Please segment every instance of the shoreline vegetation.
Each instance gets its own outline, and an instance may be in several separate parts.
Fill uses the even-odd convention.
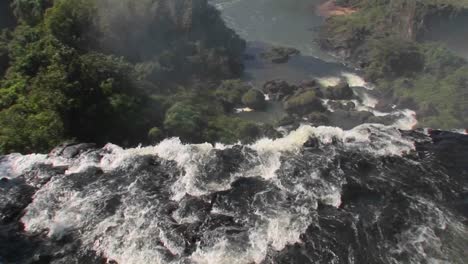
[[[243,72],[243,57],[246,44],[234,31],[226,27],[218,11],[204,0],[119,1],[67,0],[12,0],[2,2],[2,12],[14,17],[13,21],[1,21],[0,48],[0,154],[19,152],[23,153],[46,152],[64,141],[94,142],[100,145],[110,142],[127,147],[139,144],[153,144],[164,138],[176,136],[187,142],[214,142],[235,143],[240,139],[249,142],[267,133],[274,135],[272,127],[241,119],[232,114],[234,107],[243,106],[243,100],[248,100],[250,87],[238,80]]]
[[[336,0],[327,2],[317,10],[328,18],[322,28],[319,39],[320,46],[327,51],[331,52],[353,66],[362,70],[366,80],[374,83],[384,98],[378,107],[383,111],[392,105],[414,109],[418,115],[419,126],[443,129],[464,128],[468,127],[468,64],[466,60],[457,56],[441,44],[422,42],[425,33],[432,29],[428,25],[462,16],[468,16],[468,0],[431,0],[427,1],[407,0],[384,1],[356,0]],[[344,9],[354,11],[346,13],[340,12]],[[324,9],[328,12],[319,11]]]

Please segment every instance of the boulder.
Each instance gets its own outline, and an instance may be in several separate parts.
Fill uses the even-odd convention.
[[[325,107],[322,105],[322,101],[316,94],[315,90],[305,90],[298,93],[288,98],[284,103],[284,109],[289,113],[293,114],[304,115],[313,112],[322,112],[326,111]]]
[[[290,115],[287,115],[277,122],[277,126],[290,126],[295,124],[296,123],[296,119]]]
[[[349,102],[343,103],[335,101],[329,101],[328,104],[331,108],[335,110],[338,109],[346,111],[351,111],[355,109],[356,107],[355,103],[353,102]]]
[[[300,54],[300,51],[294,48],[282,47],[273,47],[268,51],[260,54],[262,58],[270,61],[274,63],[284,63],[288,62],[291,56],[298,55]]]
[[[19,178],[10,180],[6,178],[2,178],[0,182],[0,224],[5,224],[10,222],[16,219],[21,216],[22,211],[31,201],[34,194],[35,190],[32,186],[28,185],[24,180]]]
[[[349,100],[353,98],[354,94],[353,90],[349,87],[348,83],[344,82],[342,82],[338,84],[338,85],[326,88],[324,91],[324,97],[328,99],[337,100]]]
[[[315,137],[310,137],[303,145],[304,148],[314,149],[319,148],[320,144],[319,140]]]
[[[306,116],[307,121],[316,126],[320,126],[329,125],[329,121],[328,116],[323,113],[319,113],[315,112]]]
[[[288,84],[286,81],[279,79],[277,80],[273,80],[266,82],[263,86],[263,91],[268,95],[270,99],[276,101],[280,101],[284,98],[293,94],[297,89],[297,87],[293,85]]]
[[[55,157],[61,157],[69,159],[73,158],[77,156],[82,153],[95,148],[97,146],[93,143],[63,143],[52,150],[49,154],[50,156]]]

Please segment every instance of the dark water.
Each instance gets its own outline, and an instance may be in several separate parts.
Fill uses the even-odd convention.
[[[308,81],[319,78],[341,77],[341,73],[355,73],[354,70],[335,62],[328,62],[310,55],[302,54],[298,56],[292,56],[287,63],[283,63],[277,64],[261,58],[260,54],[267,51],[271,46],[271,44],[259,42],[248,42],[248,47],[246,53],[250,55],[254,55],[254,59],[246,60],[245,65],[246,69],[244,79],[260,87],[267,81],[274,79],[281,79],[293,84],[297,84],[303,81]]]
[[[282,263],[286,264],[327,263],[466,263],[468,243],[468,162],[468,136],[454,133],[434,131],[430,137],[422,132],[401,132],[394,128],[375,125],[364,125],[349,131],[326,127],[316,128],[305,126],[278,140],[261,140],[252,145],[215,146],[207,145],[183,145],[176,139],[169,139],[153,147],[125,150],[113,145],[98,149],[83,145],[60,148],[53,155],[7,156],[0,159],[0,170],[4,178],[0,182],[0,263],[167,263]]]
[[[303,54],[329,60],[333,59],[325,53],[321,51],[315,40],[318,28],[323,22],[323,18],[316,15],[316,7],[324,0],[222,0],[210,0],[222,13],[227,25],[236,30],[242,37],[248,41],[268,43],[273,45],[288,46],[299,49]]]

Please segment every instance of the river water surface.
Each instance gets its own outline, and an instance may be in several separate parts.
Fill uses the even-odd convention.
[[[220,0],[211,0],[212,4],[219,9],[228,26],[235,30],[241,37],[247,40],[248,44],[246,53],[254,58],[245,61],[245,67],[244,80],[250,83],[260,91],[265,82],[276,79],[281,79],[293,84],[298,84],[304,81],[317,80],[325,87],[337,85],[344,78],[352,88],[361,102],[356,102],[356,111],[370,111],[376,116],[402,116],[395,126],[404,129],[410,129],[417,123],[413,111],[404,109],[400,110],[395,109],[394,113],[380,113],[374,110],[378,96],[369,84],[359,76],[359,72],[342,64],[330,55],[322,51],[316,41],[319,27],[323,24],[324,18],[318,15],[317,8],[323,0]],[[266,112],[248,112],[240,113],[240,117],[259,122],[274,123],[286,115],[279,103],[269,102]],[[287,63],[278,64],[262,59],[260,54],[273,46],[291,47],[300,50],[301,56],[292,56]],[[360,124],[355,122],[348,122],[348,117],[336,114],[332,113],[330,119],[332,125],[348,129]]]

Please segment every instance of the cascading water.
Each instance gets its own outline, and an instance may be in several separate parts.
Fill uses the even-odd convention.
[[[1,228],[0,263],[103,263],[202,263],[463,263],[467,259],[468,231],[466,224],[467,208],[468,165],[464,161],[468,156],[468,136],[456,133],[434,131],[429,135],[422,131],[404,132],[390,126],[365,124],[348,131],[331,127],[315,127],[304,125],[279,140],[263,139],[249,145],[182,144],[178,139],[168,139],[155,146],[130,149],[124,149],[110,144],[99,150],[85,144],[60,147],[48,155],[9,155],[0,159],[0,170],[2,174],[0,198]]]
[[[386,117],[389,125],[363,124],[349,130],[333,127],[316,127],[305,124],[277,139],[264,138],[250,145],[184,144],[178,138],[167,139],[155,146],[127,149],[111,144],[99,149],[90,144],[81,144],[58,147],[49,154],[11,155],[0,157],[0,263],[111,263],[128,264],[139,263],[262,264],[357,263],[466,263],[468,243],[468,136],[463,132],[421,131],[404,131],[398,129],[411,129],[417,121],[412,110],[397,110],[387,113],[374,110],[377,101],[369,93],[372,87],[359,77],[340,65],[299,57],[284,66],[259,67],[257,61],[246,62],[254,84],[263,82],[262,76],[271,77],[281,70],[286,80],[316,78],[325,86],[337,84],[342,78],[348,82],[356,96],[353,110],[370,112],[376,117]],[[312,42],[314,33],[306,25],[321,18],[309,16],[308,1],[302,1],[292,10],[284,7],[289,1],[252,1],[256,8],[247,5],[247,1],[212,0],[219,9],[229,9],[224,15],[230,25],[249,40],[296,46],[303,54],[326,58]],[[347,104],[351,100],[324,100],[324,105],[333,113],[333,104]]]

